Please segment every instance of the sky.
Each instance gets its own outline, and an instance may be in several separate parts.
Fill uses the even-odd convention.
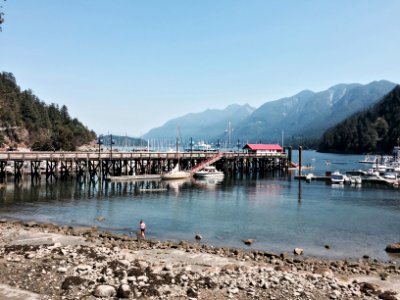
[[[8,0],[2,3],[5,22],[0,33],[0,71],[13,72],[21,89],[29,89],[44,102],[67,106],[70,114],[98,134],[112,134],[138,137],[173,118],[210,109],[222,109],[231,104],[248,104],[257,108],[266,102],[293,95],[305,89],[321,91],[339,83],[365,83],[385,79],[400,84],[400,0],[339,0],[331,1],[309,0],[252,0],[248,1],[226,0],[148,0],[144,1],[128,0],[34,0]]]

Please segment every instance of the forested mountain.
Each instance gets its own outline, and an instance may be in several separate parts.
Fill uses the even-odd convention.
[[[355,84],[338,84],[324,91],[318,92],[314,92],[307,90],[301,92],[293,96],[266,103],[256,110],[247,118],[241,122],[233,134],[233,138],[238,138],[250,141],[259,141],[275,143],[281,141],[282,131],[284,132],[285,140],[289,143],[301,143],[305,140],[310,139],[318,140],[321,137],[325,130],[343,120],[354,113],[369,107],[378,101],[393,88],[396,84],[386,81],[373,81],[367,85]]]
[[[16,80],[12,73],[4,72],[0,74],[0,145],[5,144],[11,146],[22,145],[30,147],[34,150],[74,150],[78,146],[91,141],[96,137],[95,133],[89,130],[79,121],[75,118],[71,118],[65,105],[60,107],[53,103],[49,105],[43,102],[29,90],[21,91],[20,87],[17,85]]]
[[[400,136],[400,86],[397,86],[379,102],[369,109],[362,112],[358,113],[326,131],[323,136],[319,148],[320,151],[346,153],[364,153],[375,152],[390,153],[399,140]]]
[[[231,122],[231,127],[234,127],[253,112],[255,109],[248,105],[239,105],[233,104],[222,110],[216,109],[209,109],[200,113],[191,113],[169,121],[162,126],[151,130],[146,134],[143,137],[147,139],[161,139],[174,142],[177,134],[177,128],[180,128],[181,137],[183,141],[188,141],[191,137],[196,141],[201,140],[210,141],[221,134],[222,134],[229,128],[229,122]]]

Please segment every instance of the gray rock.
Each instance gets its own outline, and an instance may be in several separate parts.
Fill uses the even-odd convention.
[[[31,253],[27,253],[25,256],[26,259],[32,259],[36,257],[35,254]]]
[[[124,264],[124,267],[129,268],[130,266],[130,262],[127,260],[119,260],[119,264],[120,262],[123,266]]]
[[[132,293],[128,284],[121,284],[119,288],[118,287],[117,296],[119,298],[129,298]]]
[[[293,252],[294,252],[295,255],[302,255],[304,251],[302,250],[304,249],[299,248],[295,248]]]
[[[251,245],[253,245],[251,244],[255,242],[255,240],[253,239],[245,239],[247,240],[243,240],[243,243],[250,246]]]
[[[101,222],[105,220],[105,217],[103,216],[97,216],[96,219],[97,221]]]
[[[91,227],[74,227],[72,230],[72,234],[77,236],[82,235],[88,233],[89,233],[93,230],[92,229]]]
[[[33,221],[32,221],[28,222],[26,222],[25,225],[27,227],[34,227],[39,225],[35,222]]]
[[[400,253],[400,243],[392,243],[394,244],[389,244],[385,249],[386,252],[395,253]]]
[[[58,273],[66,273],[67,272],[67,268],[63,267],[59,267],[57,270]]]
[[[93,295],[97,297],[112,297],[116,296],[117,292],[114,286],[108,285],[97,285],[94,290]]]
[[[197,240],[201,240],[202,238],[203,237],[199,234],[196,234],[195,239]]]
[[[147,282],[148,281],[148,277],[144,275],[140,275],[142,276],[138,276],[137,279],[138,281]]]

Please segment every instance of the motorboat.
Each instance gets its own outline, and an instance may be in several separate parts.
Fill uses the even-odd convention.
[[[388,168],[384,174],[383,173],[383,178],[390,182],[397,182],[398,180],[398,176],[396,170],[392,168]]]
[[[338,171],[336,171],[331,174],[331,183],[334,184],[343,184],[345,180],[345,176]]]
[[[213,166],[207,166],[205,167],[199,171],[195,172],[195,174],[194,174],[196,178],[222,178],[224,177],[224,173],[223,172],[218,170]]]
[[[181,170],[180,170],[179,166],[179,162],[170,172],[166,173],[161,176],[161,179],[165,180],[169,180],[182,179],[189,178],[191,175],[191,173],[187,171]]]
[[[362,180],[361,176],[350,176],[350,183],[353,185],[360,185],[362,184]]]

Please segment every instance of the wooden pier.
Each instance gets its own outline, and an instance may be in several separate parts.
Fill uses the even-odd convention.
[[[243,152],[156,152],[120,152],[103,151],[99,152],[0,152],[0,183],[4,183],[10,178],[17,182],[24,176],[28,174],[33,182],[40,181],[43,176],[49,182],[74,176],[78,178],[89,178],[93,180],[100,180],[110,178],[129,176],[160,175],[171,170],[179,162],[181,169],[194,171],[209,164],[214,164],[225,172],[249,174],[261,173],[273,170],[286,170],[289,166],[288,153],[276,153],[254,154]]]

